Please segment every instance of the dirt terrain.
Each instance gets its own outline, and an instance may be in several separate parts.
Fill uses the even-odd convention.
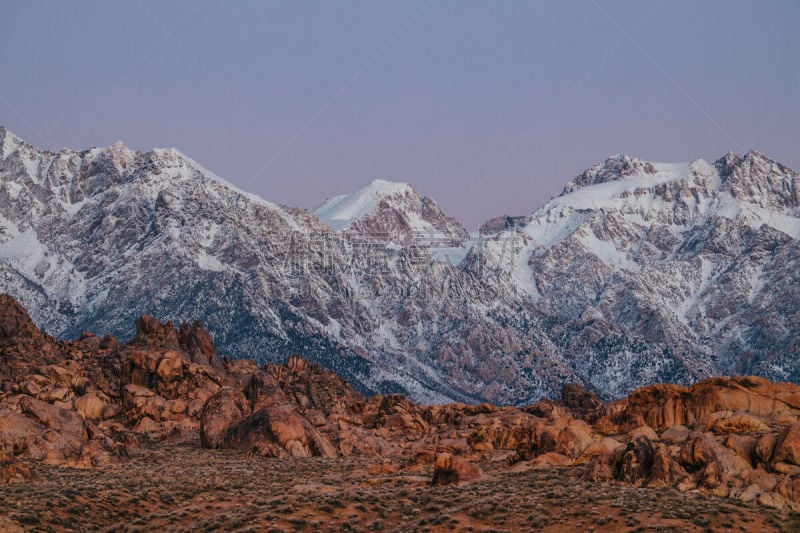
[[[748,376],[714,378],[687,386],[664,384],[642,388],[615,402],[603,402],[581,386],[566,385],[558,400],[543,399],[524,407],[464,404],[418,405],[399,395],[363,396],[337,375],[294,354],[282,365],[259,365],[218,355],[212,338],[197,321],[176,326],[144,316],[136,322],[136,336],[127,343],[85,332],[73,341],[58,340],[38,330],[23,307],[5,294],[0,299],[0,531],[175,530],[227,531],[302,530],[414,531],[435,530],[496,531],[795,531],[800,507],[800,386]]]
[[[275,459],[222,450],[202,449],[196,439],[143,444],[129,463],[94,469],[59,468],[40,464],[32,465],[36,477],[27,482],[0,485],[0,530],[7,531],[228,531],[551,531],[676,531],[800,531],[796,516],[697,492],[681,493],[673,489],[635,488],[619,482],[574,482],[565,467],[514,473],[484,463],[485,477],[469,483],[431,486],[431,467],[412,472],[401,469],[397,461],[370,457]]]

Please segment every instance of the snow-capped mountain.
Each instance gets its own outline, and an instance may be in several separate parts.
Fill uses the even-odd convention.
[[[458,246],[469,238],[467,231],[454,219],[444,214],[433,199],[421,196],[408,184],[376,179],[368,186],[352,194],[337,196],[328,200],[312,212],[328,224],[332,229],[391,243],[408,245],[421,243],[432,246]]]
[[[685,381],[716,374],[761,374],[776,380],[800,380],[800,245],[800,209],[798,201],[800,182],[796,173],[755,151],[741,158],[731,152],[712,165],[700,160],[687,164],[648,163],[629,156],[615,156],[593,167],[565,186],[563,194],[510,228],[501,229],[486,248],[498,248],[514,233],[525,243],[513,250],[513,259],[491,266],[523,290],[548,319],[547,333],[583,380],[595,388],[617,396],[628,390],[632,382]],[[489,262],[501,253],[486,253],[478,261]]]
[[[471,235],[453,218],[446,215],[432,198],[420,196],[409,184],[376,179],[368,186],[352,194],[337,196],[327,200],[312,212],[333,229],[357,241],[384,244],[389,247],[421,248],[427,251],[431,258],[437,261],[457,265],[462,261],[477,239],[477,235]]]
[[[715,374],[750,372],[776,379],[800,381],[800,275],[798,175],[758,153],[725,156],[715,163],[658,164],[627,156],[610,157],[567,184],[562,195],[528,216],[493,218],[476,237],[407,185],[377,180],[359,192],[330,199],[312,213],[274,204],[240,191],[176,150],[133,151],[120,144],[87,150],[52,152],[35,148],[0,127],[0,289],[15,296],[47,332],[70,337],[86,329],[129,337],[129,325],[142,312],[173,320],[200,319],[214,335],[221,353],[281,362],[293,351],[322,363],[367,391],[404,392],[418,401],[481,400],[515,404],[555,393],[564,382],[581,382],[609,397],[653,381],[687,382]]]
[[[294,351],[320,362],[367,390],[402,391],[424,401],[477,398],[485,384],[473,381],[467,369],[461,382],[443,374],[439,360],[428,355],[455,349],[481,331],[487,339],[502,331],[503,326],[484,314],[496,296],[470,279],[467,273],[433,257],[425,246],[380,242],[345,231],[338,233],[307,211],[279,206],[238,190],[176,150],[132,151],[120,144],[78,152],[65,149],[57,153],[37,149],[3,130],[0,169],[0,266],[0,288],[18,298],[47,331],[72,338],[85,328],[130,337],[132,319],[143,313],[176,320],[202,319],[224,353],[267,361],[281,361]],[[420,202],[409,196],[411,213]],[[485,349],[487,358],[504,348]],[[516,314],[515,307],[502,310],[504,314]],[[527,337],[517,344],[534,344]]]

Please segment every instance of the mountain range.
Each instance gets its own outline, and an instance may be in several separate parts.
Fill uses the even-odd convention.
[[[611,156],[567,183],[560,195],[528,215],[495,217],[473,234],[408,185],[378,180],[352,194],[331,198],[312,212],[275,204],[239,190],[175,149],[132,150],[119,143],[107,147],[54,152],[36,148],[0,126],[0,290],[19,300],[43,330],[60,337],[78,337],[83,329],[132,338],[134,319],[143,314],[177,321],[200,320],[213,335],[221,354],[279,363],[295,352],[338,373],[364,392],[400,392],[421,403],[453,401],[521,404],[558,393],[564,383],[580,383],[605,398],[620,397],[640,386],[658,382],[690,383],[712,375],[757,374],[775,381],[800,381],[800,181],[796,172],[758,152],[728,153],[714,162],[653,163],[628,155]]]

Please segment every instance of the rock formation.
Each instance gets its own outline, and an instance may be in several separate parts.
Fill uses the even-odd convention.
[[[481,464],[516,472],[537,469],[563,469],[565,475],[587,481],[612,481],[644,487],[672,487],[682,491],[697,490],[776,508],[800,511],[800,386],[752,377],[714,378],[689,386],[657,385],[637,390],[626,398],[605,404],[580,386],[564,386],[560,401],[542,400],[524,408],[458,404],[420,406],[399,395],[363,396],[337,375],[292,355],[286,365],[257,365],[251,361],[220,358],[208,333],[197,322],[176,326],[144,316],[136,323],[137,335],[123,346],[112,337],[100,338],[86,331],[74,341],[60,341],[37,330],[24,309],[8,295],[0,296],[0,479],[8,482],[23,481],[37,475],[37,463],[86,468],[134,460],[142,438],[154,443],[180,435],[207,448],[226,449],[278,458],[334,457],[360,455],[390,459],[412,473],[426,472],[432,484],[467,483],[485,476]]]

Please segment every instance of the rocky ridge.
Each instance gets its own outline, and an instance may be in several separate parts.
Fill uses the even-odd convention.
[[[713,378],[690,386],[658,385],[638,389],[629,396],[608,404],[578,385],[565,386],[558,401],[543,399],[523,408],[459,404],[421,406],[399,395],[363,396],[335,374],[293,355],[286,365],[257,365],[252,361],[220,358],[210,336],[197,322],[175,326],[144,316],[136,323],[137,335],[124,346],[111,336],[101,338],[86,332],[74,341],[59,341],[39,331],[19,304],[5,294],[0,299],[0,469],[3,481],[23,481],[37,475],[39,463],[92,469],[136,459],[142,442],[158,443],[199,434],[199,446],[278,458],[344,457],[357,455],[391,460],[370,467],[376,476],[399,468],[408,473],[426,476],[431,484],[465,483],[486,477],[485,464],[499,472],[523,472],[541,469],[560,469],[575,479],[596,482],[612,481],[646,487],[673,487],[680,491],[697,490],[778,509],[800,510],[800,386],[753,377]]]
[[[630,156],[616,156],[591,168],[565,187],[564,193],[528,217],[514,219],[512,224],[496,222],[494,236],[484,245],[484,253],[467,261],[479,271],[496,273],[482,278],[489,285],[496,279],[521,289],[545,317],[542,323],[548,337],[567,358],[581,384],[615,398],[629,393],[631,383],[677,382],[686,384],[715,375],[755,374],[781,381],[797,381],[798,266],[800,262],[800,211],[797,207],[798,175],[756,151],[742,157],[729,153],[712,165],[701,160],[686,164],[649,163]],[[513,234],[521,245],[508,249]]]
[[[409,185],[378,181],[358,193],[332,199],[313,213],[268,202],[238,190],[176,150],[132,151],[120,143],[108,147],[54,152],[38,149],[0,127],[0,288],[20,300],[49,334],[74,339],[84,330],[106,331],[126,341],[136,334],[131,324],[144,313],[179,322],[201,319],[227,355],[273,363],[285,362],[288,353],[297,353],[343,376],[361,392],[401,393],[419,403],[458,401],[524,405],[546,395],[555,399],[564,383],[579,383],[606,399],[623,397],[637,387],[660,382],[688,384],[716,375],[754,374],[778,381],[800,381],[800,347],[796,341],[800,295],[800,214],[797,173],[759,153],[727,154],[714,163],[649,163],[632,156],[614,156],[588,169],[565,187],[563,194],[528,216],[496,218],[484,224],[480,234],[469,236],[430,199],[419,196]]]
[[[294,351],[339,373],[365,391],[402,392],[426,403],[475,398],[486,384],[468,377],[478,371],[489,377],[493,368],[479,369],[477,365],[523,345],[548,345],[537,330],[506,330],[505,323],[535,321],[528,311],[520,315],[518,306],[507,301],[487,315],[490,303],[503,301],[496,292],[475,284],[467,273],[432,256],[430,244],[404,246],[345,231],[337,233],[308,211],[276,205],[236,189],[176,150],[132,151],[121,144],[81,151],[48,152],[35,148],[3,129],[0,167],[0,288],[19,298],[48,332],[68,339],[87,329],[107,331],[126,340],[135,333],[130,326],[141,313],[180,322],[200,318],[228,354],[270,362],[282,362]],[[482,347],[472,356],[473,368],[457,367],[449,358],[488,338],[505,339],[498,348]],[[403,195],[423,218],[434,221],[442,216],[432,201],[421,199],[407,187]],[[522,378],[536,390],[547,390],[543,377]],[[514,393],[509,382],[488,395]],[[430,352],[439,353],[441,360],[431,361]],[[434,314],[430,301],[441,302]],[[448,377],[437,367],[448,367]]]

